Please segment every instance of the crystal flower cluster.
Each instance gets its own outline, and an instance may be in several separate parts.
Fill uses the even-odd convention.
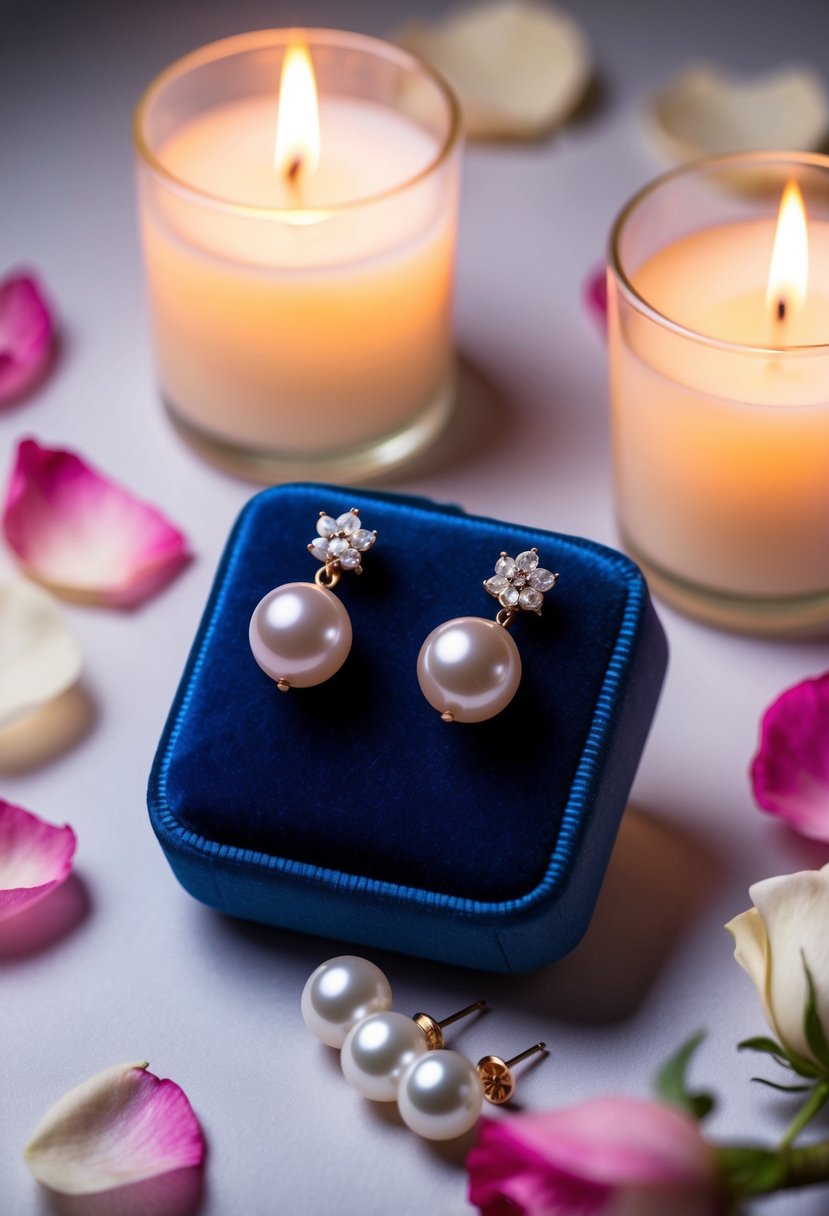
[[[534,548],[513,558],[503,551],[495,565],[495,574],[483,582],[488,593],[497,599],[503,608],[511,612],[521,610],[534,612],[540,616],[545,593],[554,588],[559,575],[540,567],[538,551]]]
[[[316,525],[318,536],[308,546],[308,551],[321,562],[325,564],[331,569],[339,568],[361,573],[361,555],[373,546],[377,537],[376,531],[370,531],[363,528],[355,509],[341,515],[335,519],[322,511]]]

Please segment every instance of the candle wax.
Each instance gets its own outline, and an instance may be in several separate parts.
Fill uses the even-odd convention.
[[[171,172],[200,191],[247,206],[280,209],[321,209],[341,206],[395,189],[428,167],[435,154],[434,141],[424,132],[376,104],[345,97],[319,99],[320,157],[316,170],[310,173],[300,164],[294,183],[274,162],[277,110],[276,97],[254,97],[233,102],[200,115],[165,143],[160,158]]]
[[[632,274],[635,290],[662,315],[676,324],[728,343],[747,345],[721,347],[673,330],[623,305],[621,331],[617,328],[610,339],[615,462],[621,527],[641,556],[669,575],[732,595],[791,598],[829,591],[829,358],[821,351],[752,349],[829,342],[829,224],[810,223],[810,287],[801,313],[793,313],[781,326],[766,310],[766,283],[776,223],[773,220],[754,220],[699,231],[662,249]],[[619,327],[618,307],[610,307],[611,325]]]
[[[177,416],[221,440],[302,457],[352,448],[403,429],[446,390],[452,376],[451,299],[455,204],[455,180],[431,173],[409,186],[438,156],[437,142],[408,118],[367,101],[336,97],[321,99],[321,160],[316,174],[298,174],[296,189],[274,166],[276,96],[224,104],[194,118],[162,147],[160,158],[167,171],[199,192],[144,189],[143,234],[158,363],[167,398]]]

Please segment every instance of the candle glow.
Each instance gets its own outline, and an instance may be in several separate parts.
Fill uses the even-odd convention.
[[[786,185],[781,198],[769,272],[765,306],[778,323],[789,319],[793,313],[799,312],[805,302],[808,282],[808,233],[805,207],[801,192],[796,182],[792,180]]]
[[[685,610],[727,627],[786,633],[825,628],[829,613],[829,219],[824,199],[829,165],[822,157],[745,154],[702,162],[651,184],[621,215],[614,233],[609,320],[617,500],[624,537],[664,595]],[[756,188],[777,179],[773,197]],[[810,198],[809,229],[802,197]],[[626,292],[626,267],[634,290]]]
[[[320,163],[320,136],[319,105],[314,70],[308,47],[302,44],[291,44],[286,51],[280,78],[274,163],[276,171],[292,182],[298,182],[301,175],[312,175]]]
[[[456,104],[441,82],[398,48],[342,31],[274,31],[237,36],[201,49],[168,68],[146,93],[136,117],[143,241],[152,308],[154,338],[165,403],[185,436],[220,462],[260,478],[341,471],[353,480],[367,470],[400,461],[434,437],[448,414],[454,394],[451,293],[457,195],[458,125]]]

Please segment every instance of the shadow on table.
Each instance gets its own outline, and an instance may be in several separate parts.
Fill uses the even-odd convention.
[[[492,381],[466,357],[461,354],[458,369],[458,392],[455,407],[444,431],[433,444],[405,465],[403,471],[407,480],[474,460],[481,452],[495,447],[508,433],[510,425],[508,403],[500,387]],[[372,478],[372,484],[382,485],[386,482],[393,485],[400,481],[400,469]]]
[[[74,872],[63,884],[37,903],[0,923],[0,969],[6,964],[32,957],[53,948],[80,927],[88,919],[92,904],[88,889],[80,877]]]
[[[395,980],[404,975],[408,989],[430,991],[439,983],[445,991],[446,1009],[428,1010],[438,1018],[482,995],[501,1010],[515,1009],[582,1025],[606,1025],[633,1017],[700,909],[709,902],[718,871],[707,847],[687,830],[638,808],[630,808],[623,821],[591,923],[581,943],[565,958],[529,974],[493,974],[397,955],[370,947],[361,947],[226,918],[219,921],[224,931],[243,940],[248,948],[266,951],[291,961],[307,975],[324,959],[342,953],[367,954]],[[453,1042],[459,1042],[478,1018],[470,1018],[453,1028]]]
[[[41,1216],[140,1216],[195,1216],[202,1206],[205,1198],[204,1170],[199,1166],[175,1171],[141,1182],[92,1195],[63,1195],[41,1187]]]
[[[571,1023],[600,1025],[628,1019],[639,1008],[695,916],[708,901],[716,881],[716,866],[707,848],[686,831],[639,808],[629,808],[623,821],[590,926],[580,944],[565,959],[525,976],[494,976],[488,988],[503,1006],[514,1003]]]
[[[77,684],[22,722],[13,724],[0,731],[0,775],[6,776],[26,773],[56,760],[81,742],[93,729],[99,716],[96,702],[82,684]]]

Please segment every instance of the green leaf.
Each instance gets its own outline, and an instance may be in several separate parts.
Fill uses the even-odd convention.
[[[751,1078],[752,1082],[758,1083],[776,1090],[787,1093],[804,1092],[810,1092],[813,1086],[807,1085],[782,1085],[771,1081],[767,1079],[755,1076]]]
[[[760,1036],[740,1042],[737,1046],[738,1050],[751,1050],[771,1055],[780,1066],[794,1071],[805,1078],[816,1079],[821,1075],[819,1070],[814,1065],[788,1050],[771,1038]]]
[[[718,1148],[717,1153],[721,1167],[728,1181],[730,1190],[737,1196],[747,1196],[772,1192],[778,1188],[785,1178],[786,1166],[782,1159],[774,1151],[735,1145]]]
[[[657,1094],[662,1100],[683,1110],[698,1120],[702,1120],[715,1106],[713,1095],[703,1092],[691,1093],[688,1088],[687,1073],[691,1060],[705,1036],[705,1032],[698,1032],[662,1067],[655,1079],[654,1087]]]
[[[818,1013],[816,992],[813,977],[805,959],[805,954],[801,950],[801,955],[808,986],[809,994],[804,1013],[804,1031],[808,1045],[814,1057],[825,1070],[829,1071],[829,1043]]]
[[[783,1067],[791,1069],[793,1066],[784,1047],[769,1037],[760,1036],[744,1040],[737,1044],[737,1050],[747,1050],[770,1055]]]

